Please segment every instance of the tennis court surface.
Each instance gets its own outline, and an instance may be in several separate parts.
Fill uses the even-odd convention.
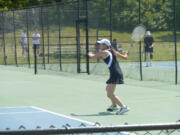
[[[52,112],[49,111],[44,109],[32,106],[33,107],[14,107],[0,108],[0,134],[1,134],[3,130],[5,134],[6,132],[4,131],[13,131],[28,130],[35,131],[40,129],[42,130],[62,128],[68,128],[87,127],[91,127],[96,126],[96,124],[89,122],[77,119],[60,114]],[[122,132],[118,134],[121,135],[134,135],[136,134],[126,132]],[[113,135],[113,133],[110,134]]]
[[[80,120],[73,118],[65,116],[66,115],[59,114],[46,110],[36,107],[9,107],[7,108],[0,108],[0,129],[1,131],[6,130],[31,130],[38,129],[43,128],[41,129],[56,128],[62,128],[69,125],[71,127],[91,126],[94,124],[86,121]]]
[[[61,128],[65,124],[73,125],[78,127],[82,122],[89,121],[84,123],[91,125],[97,122],[104,126],[117,125],[124,125],[124,123],[132,124],[169,123],[178,121],[180,118],[180,85],[169,84],[155,81],[139,81],[125,78],[125,84],[117,87],[116,93],[123,101],[123,102],[129,106],[131,110],[123,115],[115,115],[115,113],[109,113],[105,111],[111,104],[109,100],[106,96],[105,85],[106,87],[105,81],[107,80],[108,76],[77,74],[50,72],[39,71],[39,75],[34,75],[31,70],[7,66],[0,66],[0,109],[0,130],[3,130],[7,128],[13,129],[24,128],[37,128],[37,126],[44,128],[55,127]],[[61,116],[72,117],[63,123],[59,122],[62,118]],[[79,119],[78,122],[72,122],[72,119]],[[20,107],[22,106],[38,106],[36,107]],[[13,107],[8,109],[7,107]],[[19,119],[19,122],[15,121]],[[20,127],[22,125],[25,127]]]

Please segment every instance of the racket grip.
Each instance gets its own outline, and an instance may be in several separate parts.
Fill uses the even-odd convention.
[[[129,47],[127,51],[128,53],[130,51],[133,46],[132,42],[131,42]]]

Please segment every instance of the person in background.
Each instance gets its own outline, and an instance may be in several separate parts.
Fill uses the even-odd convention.
[[[32,34],[32,36],[33,42],[32,40],[33,45],[33,49],[37,48],[36,49],[36,52],[34,52],[38,54],[36,55],[39,55],[40,43],[40,34],[39,34],[37,29],[36,29],[34,34]]]
[[[24,53],[24,49],[27,53],[28,52],[27,41],[27,39],[26,30],[22,30],[24,31],[21,33],[21,39],[20,43],[21,41],[22,51],[22,57],[25,57]]]
[[[113,38],[112,46],[117,52],[117,41],[118,40],[114,39]]]
[[[152,66],[153,55],[154,41],[153,37],[152,36],[150,31],[148,31],[147,30],[146,35],[144,39],[144,43],[145,55],[146,67],[151,66]],[[148,61],[148,54],[150,57],[150,61]]]
[[[121,44],[119,44],[117,50],[118,52],[123,53],[123,49]]]

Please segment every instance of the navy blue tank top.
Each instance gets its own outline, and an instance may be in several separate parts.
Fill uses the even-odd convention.
[[[104,61],[108,66],[110,73],[110,75],[111,77],[116,76],[122,76],[122,72],[120,67],[119,64],[118,60],[117,59],[112,50],[106,50],[109,54],[105,59],[104,57]]]

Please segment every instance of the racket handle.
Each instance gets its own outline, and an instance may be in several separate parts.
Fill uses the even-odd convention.
[[[127,51],[128,52],[131,50],[132,46],[130,46]]]
[[[133,42],[131,40],[130,45],[127,51],[128,52],[129,52],[133,46]]]

